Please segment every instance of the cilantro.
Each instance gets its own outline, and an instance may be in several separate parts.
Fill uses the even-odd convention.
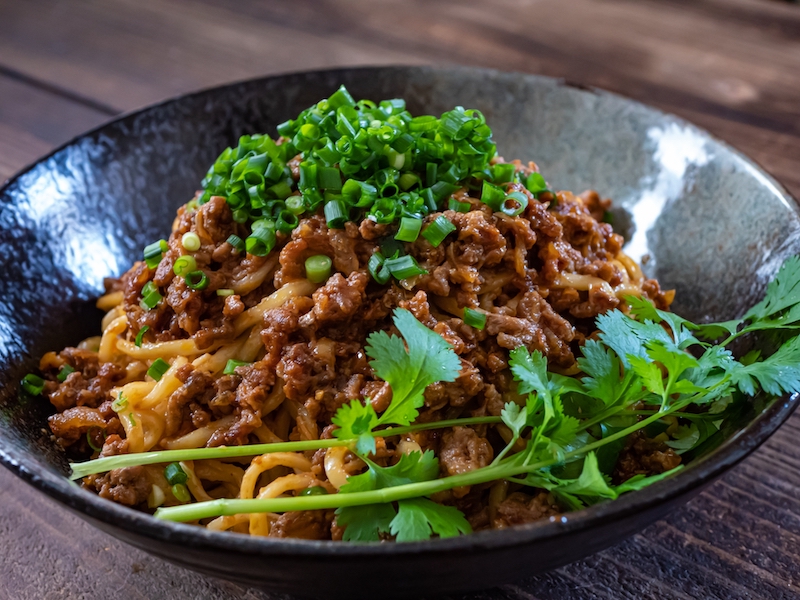
[[[418,417],[418,408],[424,404],[423,394],[428,385],[437,382],[451,382],[457,378],[461,368],[460,360],[448,342],[418,321],[408,310],[398,308],[394,312],[394,324],[403,337],[391,336],[382,331],[371,334],[368,338],[367,354],[373,359],[371,365],[377,376],[390,384],[392,391],[392,400],[388,408],[379,419],[379,424],[391,424],[408,425]]]
[[[642,431],[649,437],[666,434],[666,444],[689,461],[718,446],[762,410],[771,396],[800,391],[800,258],[787,261],[767,290],[766,297],[739,320],[700,325],[654,307],[647,299],[629,298],[630,314],[614,309],[597,318],[598,337],[586,341],[578,361],[581,377],[568,377],[550,372],[544,354],[520,346],[510,352],[509,363],[520,397],[505,404],[499,417],[471,417],[440,422],[442,426],[502,423],[512,435],[490,465],[442,478],[436,456],[430,451],[402,455],[396,464],[384,467],[369,460],[380,425],[392,425],[389,435],[430,428],[433,423],[415,424],[426,387],[436,381],[453,381],[459,374],[460,360],[446,342],[404,310],[395,310],[394,323],[402,337],[382,332],[371,334],[367,349],[376,375],[391,385],[393,397],[387,410],[379,416],[368,402],[353,401],[341,407],[334,417],[336,440],[315,440],[266,445],[265,452],[347,446],[363,457],[367,471],[350,477],[338,494],[289,498],[219,501],[159,509],[157,516],[188,521],[231,513],[234,509],[244,512],[280,512],[288,510],[336,509],[337,521],[345,527],[344,540],[375,541],[391,536],[402,542],[469,533],[469,523],[457,509],[428,499],[441,491],[504,480],[552,492],[564,509],[576,509],[640,489],[670,476],[672,472],[632,478],[616,487],[609,482],[619,455],[632,434]],[[751,351],[738,361],[725,346],[738,336],[762,330],[778,350]],[[240,448],[217,448],[158,453],[170,461],[233,456]],[[114,468],[136,465],[134,454],[90,461]],[[728,337],[717,345],[709,342],[727,333]]]
[[[454,507],[442,505],[424,498],[414,498],[400,501],[397,515],[392,521],[390,530],[398,542],[426,540],[430,538],[432,533],[437,534],[441,537],[451,537],[472,532],[471,527],[462,513]]]
[[[397,513],[391,503],[384,503],[353,507],[341,507],[336,512],[336,520],[338,525],[346,526],[341,538],[346,541],[356,541],[360,542],[379,541],[381,533],[389,533],[392,522]]]
[[[736,367],[732,372],[732,379],[742,392],[751,395],[756,395],[758,385],[768,393],[774,395],[800,391],[800,336],[791,339],[777,350],[774,354],[762,361],[744,365],[735,362]]]
[[[378,417],[370,403],[368,398],[365,404],[361,404],[358,400],[354,400],[342,406],[332,418],[332,423],[340,427],[334,431],[334,436],[343,439],[356,439],[356,451],[364,456],[375,452],[376,447],[375,438],[370,434],[378,423]]]
[[[392,399],[386,411],[379,417],[368,403],[361,405],[357,400],[341,407],[331,421],[339,427],[333,435],[340,439],[356,439],[356,450],[363,456],[375,451],[375,443],[371,433],[380,424],[409,425],[418,417],[418,410],[424,403],[424,392],[428,385],[439,381],[450,382],[457,378],[461,368],[460,360],[451,347],[442,337],[422,324],[408,310],[397,308],[394,313],[393,322],[403,337],[394,336],[382,331],[371,334],[368,338],[367,353],[372,359],[371,366],[379,378],[389,383],[392,391]]]
[[[342,507],[337,510],[337,522],[345,527],[343,539],[353,541],[379,541],[381,533],[390,533],[395,536],[397,541],[414,541],[428,539],[435,533],[444,538],[472,531],[462,513],[455,508],[444,506],[423,498],[400,500],[397,510],[389,503]],[[348,478],[348,483],[340,489],[340,493],[346,494],[377,490],[396,486],[433,480],[439,475],[439,462],[430,450],[423,453],[413,452],[402,456],[397,464],[389,467],[381,467],[367,459],[368,469],[365,473]]]

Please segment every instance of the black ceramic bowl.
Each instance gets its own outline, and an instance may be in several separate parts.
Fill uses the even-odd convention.
[[[100,314],[92,307],[104,277],[121,274],[138,257],[144,244],[167,234],[176,208],[190,198],[207,168],[220,151],[246,132],[274,132],[275,126],[345,84],[356,97],[376,99],[404,97],[413,113],[439,113],[458,104],[484,111],[503,156],[537,160],[550,183],[559,189],[595,189],[617,201],[616,223],[626,226],[629,253],[638,259],[648,252],[647,272],[678,291],[674,309],[693,320],[732,318],[760,297],[766,283],[786,256],[800,251],[800,220],[795,202],[773,180],[740,154],[681,120],[609,93],[577,89],[548,78],[464,68],[399,67],[335,70],[264,78],[193,94],[131,114],[80,137],[23,171],[0,191],[0,461],[25,480],[106,531],[167,560],[207,573],[271,590],[322,597],[401,596],[484,587],[550,569],[598,551],[634,533],[687,500],[761,444],[795,409],[797,397],[779,399],[725,444],[672,477],[646,489],[551,522],[424,543],[355,545],[342,543],[252,538],[159,521],[87,493],[67,481],[68,464],[45,430],[49,406],[43,399],[23,400],[18,395],[18,382],[44,352],[72,344],[99,331]]]

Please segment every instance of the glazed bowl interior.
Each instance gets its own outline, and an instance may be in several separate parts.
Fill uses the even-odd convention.
[[[474,566],[480,557],[526,556],[524,552],[550,553],[526,572],[557,566],[605,546],[638,529],[690,495],[754,449],[791,413],[797,398],[782,398],[727,443],[675,476],[645,490],[557,521],[427,543],[372,546],[256,539],[161,522],[98,498],[67,482],[68,463],[46,431],[47,401],[19,395],[19,377],[36,367],[38,356],[99,333],[100,315],[92,303],[102,291],[103,278],[118,275],[139,258],[144,245],[168,234],[176,208],[190,199],[217,154],[247,132],[274,132],[277,125],[345,84],[356,98],[405,98],[413,114],[438,114],[457,105],[481,109],[492,129],[501,156],[536,161],[552,188],[579,191],[594,189],[615,201],[614,224],[627,238],[626,250],[635,260],[645,260],[645,272],[676,292],[673,310],[694,321],[733,318],[757,300],[784,259],[800,250],[800,220],[795,202],[770,177],[731,148],[681,120],[610,93],[579,89],[549,78],[465,68],[397,67],[337,70],[272,77],[196,93],[134,113],[77,138],[16,176],[0,193],[0,461],[35,486],[112,533],[181,564],[254,585],[302,593],[317,593],[311,575],[333,578],[325,569],[360,561],[390,568],[376,582],[391,578],[399,592],[419,591],[436,581],[440,590],[485,586],[520,574],[520,560],[507,559],[488,572]],[[408,578],[410,568],[424,569],[415,557],[439,557],[427,571]],[[340,579],[334,595],[349,593],[345,574]],[[593,544],[580,539],[593,531]],[[292,559],[303,568],[292,570]]]

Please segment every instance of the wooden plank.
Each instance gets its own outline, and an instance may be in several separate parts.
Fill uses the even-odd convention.
[[[795,193],[800,195],[800,176],[791,161],[800,146],[800,78],[785,76],[800,69],[800,10],[762,0],[643,2],[624,0],[540,0],[535,3],[497,0],[485,5],[446,0],[437,2],[389,0],[365,9],[362,3],[302,0],[287,4],[242,0],[215,2],[138,0],[91,1],[68,5],[54,0],[44,0],[34,12],[24,3],[0,3],[0,65],[78,95],[89,89],[98,103],[126,111],[171,95],[227,81],[278,72],[346,64],[378,64],[390,62],[458,62],[552,75],[621,92],[691,119],[755,157]]]
[[[4,181],[14,173],[57,145],[86,130],[100,124],[109,118],[106,114],[6,76],[0,75],[0,182]]]

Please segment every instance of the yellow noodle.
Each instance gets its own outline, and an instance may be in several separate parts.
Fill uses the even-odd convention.
[[[346,447],[334,447],[328,449],[325,454],[324,463],[324,468],[328,481],[338,490],[347,483],[348,472],[345,467],[344,460],[348,450]]]
[[[231,286],[236,294],[244,295],[258,288],[275,269],[278,263],[279,255],[276,253],[269,257],[257,271],[250,273],[239,279],[234,279]]]
[[[278,436],[264,424],[261,425],[252,432],[258,437],[260,443],[276,443],[281,442],[286,440]]]
[[[245,311],[238,317],[234,323],[235,331],[237,335],[256,324],[260,324],[263,320],[263,315],[268,311],[281,306],[289,300],[295,297],[309,295],[318,287],[313,283],[305,279],[299,280],[287,283],[270,295],[265,298],[257,305]]]
[[[301,472],[311,470],[311,463],[305,456],[299,453],[289,452],[279,452],[277,453],[265,454],[254,458],[251,464],[245,472],[240,490],[239,498],[252,500],[257,480],[261,474],[277,466],[285,466]]]
[[[183,339],[154,343],[142,343],[141,347],[137,347],[134,343],[123,339],[118,339],[116,345],[120,351],[134,358],[141,359],[171,358],[177,356],[185,356],[189,357],[198,355],[204,352],[211,351],[221,346],[224,342],[220,341],[215,342],[211,347],[203,350],[198,349],[194,339]]]
[[[101,330],[105,331],[112,322],[119,317],[125,314],[121,307],[117,306],[108,311],[104,316],[101,322]]]
[[[312,486],[316,483],[316,479],[312,473],[303,473],[299,474],[292,474],[280,477],[260,489],[258,499],[275,498],[287,492],[305,489]],[[263,513],[254,513],[250,515],[250,525],[249,530],[251,535],[258,535],[265,536],[269,535],[270,530],[267,514]]]
[[[214,499],[207,494],[194,470],[193,461],[181,461],[180,465],[184,472],[187,474],[188,478],[186,485],[189,490],[197,501],[209,501]]]
[[[101,336],[92,336],[85,339],[80,342],[77,347],[82,350],[87,350],[97,352],[99,349],[101,341]]]
[[[99,360],[102,362],[111,362],[117,350],[118,335],[126,329],[127,325],[127,317],[121,316],[112,321],[104,331],[102,336],[98,353]]]
[[[249,522],[249,514],[239,514],[235,515],[218,517],[209,522],[206,526],[209,529],[220,531],[225,531],[231,529],[235,526],[240,524]]]
[[[226,429],[235,422],[235,416],[229,415],[177,438],[169,439],[162,439],[160,444],[162,448],[170,450],[198,448],[204,447],[216,431]]]
[[[105,294],[98,299],[96,303],[97,308],[103,311],[108,311],[122,303],[124,298],[124,293],[120,291]]]
[[[235,485],[236,489],[240,489],[244,472],[243,468],[216,460],[210,460],[196,461],[194,466],[196,475],[202,480],[222,482],[227,482]]]
[[[185,357],[176,357],[170,367],[163,375],[146,397],[142,399],[141,404],[142,408],[153,408],[163,403],[162,412],[166,410],[166,404],[170,395],[183,384],[176,376],[177,371],[188,362]]]

